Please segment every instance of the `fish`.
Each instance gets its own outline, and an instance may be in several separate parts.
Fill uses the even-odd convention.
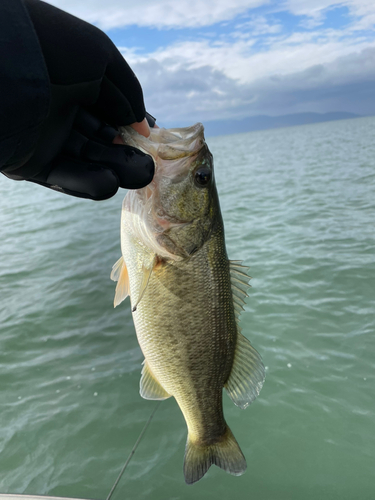
[[[140,383],[140,394],[144,399],[161,400],[174,397],[184,416],[188,431],[183,470],[186,483],[192,484],[201,479],[213,464],[233,475],[242,475],[247,467],[245,458],[224,417],[222,398],[224,388],[237,407],[245,408],[257,397],[264,383],[265,371],[261,357],[241,331],[238,319],[244,305],[250,278],[241,261],[229,261],[226,251],[223,222],[214,175],[213,158],[205,141],[203,124],[198,123],[190,127],[171,129],[152,129],[149,139],[141,136],[129,127],[120,128],[124,143],[134,146],[153,157],[155,164],[155,174],[152,183],[141,189],[128,191],[123,201],[121,219],[121,243],[122,255],[112,268],[111,279],[117,282],[114,303],[116,308],[129,294],[137,338],[144,357]]]

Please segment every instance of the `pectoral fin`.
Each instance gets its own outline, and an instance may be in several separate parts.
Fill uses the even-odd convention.
[[[140,382],[140,394],[144,399],[155,400],[163,400],[172,396],[167,393],[154,376],[151,371],[146,361],[144,361],[144,365],[142,370],[142,374]]]
[[[140,286],[138,292],[138,296],[135,304],[132,308],[132,312],[135,312],[145,292],[154,267],[155,262],[155,258],[147,265],[144,264],[142,267],[142,278]]]
[[[233,365],[231,373],[227,382],[224,386],[229,396],[236,405],[243,409],[256,399],[263,385],[265,378],[265,371],[263,363],[259,354],[252,346],[250,342],[239,331]]]
[[[129,286],[129,278],[128,273],[123,257],[121,257],[114,265],[112,269],[111,276],[110,276],[113,281],[117,281],[117,283],[114,301],[114,307],[120,304],[129,294],[130,289]]]

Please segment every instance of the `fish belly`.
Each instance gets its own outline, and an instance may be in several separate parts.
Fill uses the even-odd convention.
[[[132,303],[137,300],[139,288],[143,282],[142,276],[143,263],[157,262],[149,278],[146,289],[132,314],[139,343],[144,355],[147,368],[160,386],[166,396],[174,396],[184,416],[188,429],[184,463],[185,483],[190,484],[200,480],[213,463],[233,475],[242,475],[246,469],[246,461],[237,442],[225,421],[222,406],[222,390],[232,370],[238,333],[235,318],[228,260],[222,240],[213,238],[188,260],[176,261],[158,261],[143,248],[124,245],[124,259],[128,270]]]
[[[223,433],[226,427],[222,410],[222,389],[229,376],[232,367],[236,337],[236,327],[231,296],[228,263],[225,255],[222,257],[207,244],[188,261],[166,261],[156,265],[151,275],[146,291],[133,316],[139,343],[151,371],[166,392],[175,397],[184,415],[192,439],[204,442],[212,441]],[[215,262],[210,261],[210,253],[215,254]],[[132,285],[132,276],[130,271],[129,277]]]

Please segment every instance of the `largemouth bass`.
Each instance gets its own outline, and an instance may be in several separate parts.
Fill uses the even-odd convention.
[[[190,484],[199,480],[213,463],[233,475],[240,475],[246,470],[246,461],[223,415],[222,398],[223,386],[236,405],[244,409],[257,397],[264,382],[264,366],[258,353],[241,333],[238,323],[250,279],[240,261],[228,261],[224,238],[224,229],[214,177],[212,156],[205,142],[201,123],[192,127],[177,129],[153,129],[148,140],[127,127],[121,130],[125,143],[134,146],[153,156],[156,165],[155,176],[150,186],[126,193],[122,208],[121,233],[122,256],[113,267],[111,278],[116,282],[115,307],[130,294],[133,317],[139,343],[145,358],[140,384],[140,393],[143,398],[161,400],[174,396],[184,416],[188,430],[184,464],[185,481]]]

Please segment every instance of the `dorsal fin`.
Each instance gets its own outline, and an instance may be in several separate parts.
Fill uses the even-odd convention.
[[[241,261],[229,261],[233,300],[237,325],[237,340],[234,359],[231,373],[224,387],[235,404],[241,408],[245,408],[256,398],[260,391],[264,382],[265,375],[265,371],[263,363],[259,354],[252,346],[249,340],[241,334],[241,330],[238,324],[239,320],[239,316],[245,303],[245,299],[248,295],[246,291],[250,287],[249,282],[251,278],[247,273],[248,267],[243,266]]]
[[[239,316],[244,309],[243,306],[245,304],[245,300],[248,295],[246,291],[250,287],[249,282],[251,278],[247,273],[249,268],[242,265],[242,261],[229,261],[230,268],[231,282],[233,300],[234,304],[235,314],[237,321],[239,320]]]
[[[238,332],[237,341],[232,369],[230,376],[224,387],[232,400],[236,405],[243,409],[247,407],[259,394],[265,379],[265,369],[261,358],[259,354],[252,346],[249,340],[243,336],[240,332]]]

